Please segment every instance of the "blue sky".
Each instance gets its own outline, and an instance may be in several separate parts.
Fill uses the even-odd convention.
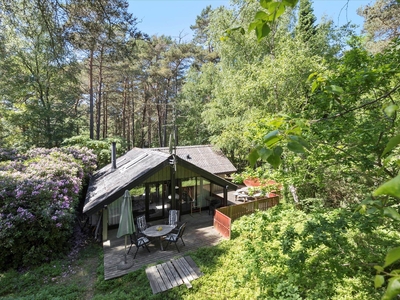
[[[181,32],[185,40],[191,40],[192,32],[189,26],[195,24],[196,16],[200,14],[203,8],[210,4],[214,8],[222,5],[229,6],[230,1],[216,0],[128,0],[129,4],[129,11],[142,22],[137,26],[139,30],[150,35],[167,35],[177,39]],[[349,21],[355,24],[362,26],[363,19],[356,14],[357,7],[365,6],[376,1],[368,0],[313,0],[314,13],[319,20],[324,15],[333,20],[336,25],[342,25]]]

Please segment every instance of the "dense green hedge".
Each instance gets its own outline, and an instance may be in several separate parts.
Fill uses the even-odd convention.
[[[0,269],[26,267],[39,264],[53,259],[68,251],[74,223],[76,210],[84,182],[88,175],[96,169],[96,156],[86,148],[70,148],[34,149],[23,154],[5,149],[0,149],[0,239],[3,243],[0,243]]]
[[[243,246],[243,254],[248,273],[247,277],[254,278],[259,282],[261,299],[379,299],[382,294],[383,290],[374,288],[374,265],[383,263],[388,248],[399,245],[400,236],[398,232],[384,223],[378,218],[369,217],[347,209],[321,210],[306,213],[290,207],[281,205],[273,209],[243,217],[233,223],[233,238]]]

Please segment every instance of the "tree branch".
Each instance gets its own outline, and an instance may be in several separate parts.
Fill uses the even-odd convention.
[[[359,106],[351,108],[340,113],[334,114],[336,115],[329,116],[314,120],[311,120],[311,123],[316,123],[322,121],[329,120],[327,119],[332,119],[344,116],[344,115],[354,111],[365,107],[376,103],[388,97],[399,89],[400,89],[400,84],[398,84],[398,85],[388,92],[380,97],[376,99],[365,103]]]

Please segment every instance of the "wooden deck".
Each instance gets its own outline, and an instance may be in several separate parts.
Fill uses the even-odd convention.
[[[125,238],[116,238],[117,229],[109,230],[108,234],[109,240],[103,241],[104,259],[104,279],[107,280],[119,277],[139,269],[145,266],[154,265],[158,263],[170,261],[172,259],[184,256],[188,251],[192,251],[201,247],[217,245],[224,238],[213,228],[213,216],[208,214],[208,210],[205,210],[200,213],[198,212],[192,214],[181,216],[181,222],[188,222],[183,237],[186,247],[179,240],[178,245],[179,253],[173,243],[164,251],[161,252],[158,239],[155,239],[149,246],[150,254],[146,249],[140,248],[134,260],[133,255],[137,249],[133,246],[127,258],[127,262],[126,267],[123,267],[125,259]],[[128,250],[131,243],[128,238]],[[155,226],[157,222],[151,222]],[[161,224],[164,222],[159,222]]]
[[[195,263],[190,256],[187,256],[176,259],[173,259],[167,262],[150,267],[146,269],[146,274],[149,280],[153,293],[154,294],[165,291],[174,287],[184,284],[189,288],[193,287],[190,282],[191,281],[197,279],[203,275]]]

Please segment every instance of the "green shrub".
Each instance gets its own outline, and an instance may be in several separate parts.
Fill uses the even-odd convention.
[[[290,206],[281,205],[270,210],[243,217],[233,223],[233,235],[237,244],[239,242],[245,247],[241,256],[246,257],[246,265],[250,276],[257,278],[260,289],[260,298],[265,299],[377,299],[381,296],[381,291],[373,288],[374,263],[384,260],[387,248],[399,243],[399,233],[387,230],[387,224],[382,224],[372,217],[364,216],[353,211],[342,209],[332,209],[314,210],[307,214]]]

